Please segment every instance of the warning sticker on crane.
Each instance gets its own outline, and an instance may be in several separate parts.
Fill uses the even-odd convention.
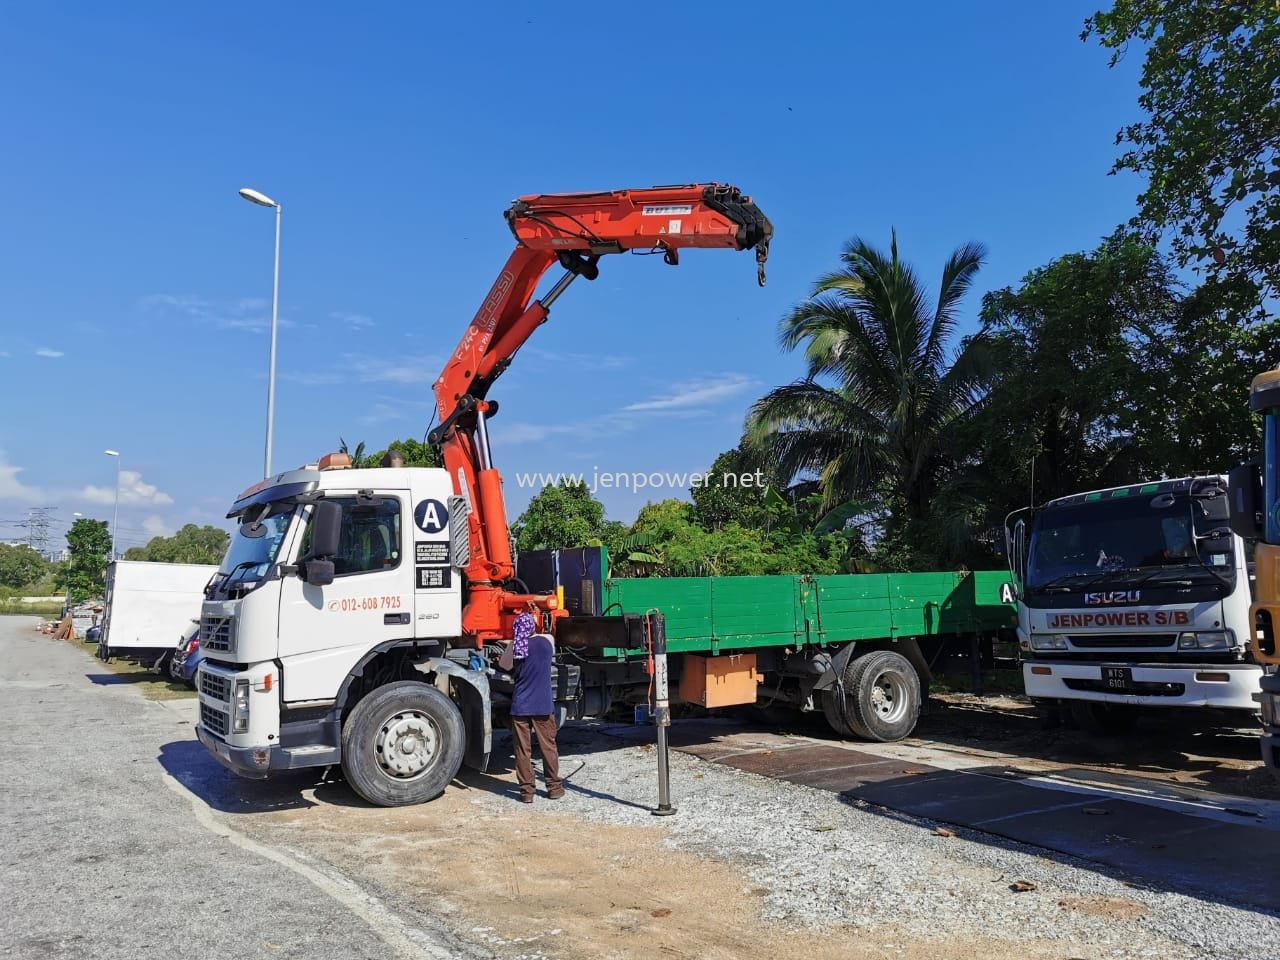
[[[668,204],[664,205],[649,205],[643,206],[641,212],[643,216],[660,216],[667,217],[679,215],[687,215],[692,214],[693,208],[691,204]]]

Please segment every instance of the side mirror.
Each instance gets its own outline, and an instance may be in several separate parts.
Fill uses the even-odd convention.
[[[1013,588],[1020,596],[1026,577],[1027,555],[1027,533],[1025,516],[1013,522],[1015,516],[1028,513],[1033,508],[1022,508],[1007,515],[1004,524],[1004,531],[1007,565],[1014,581]]]
[[[1229,521],[1231,529],[1242,538],[1249,540],[1261,539],[1264,533],[1262,521],[1263,492],[1260,466],[1255,462],[1236,466],[1229,472]]]
[[[304,564],[304,574],[306,582],[312,585],[323,586],[331,584],[335,577],[335,565],[331,559],[311,559]]]
[[[1025,520],[1018,520],[1014,527],[1012,538],[1013,543],[1010,557],[1017,588],[1019,593],[1026,580],[1027,566],[1026,526]]]
[[[333,501],[320,500],[316,505],[314,512],[310,556],[317,558],[331,558],[338,552],[342,518],[342,507]]]

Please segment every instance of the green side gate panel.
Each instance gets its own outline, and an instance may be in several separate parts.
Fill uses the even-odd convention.
[[[607,609],[642,614],[655,609],[663,613],[669,652],[717,653],[721,650],[793,645],[806,642],[806,631],[800,611],[799,578],[784,576],[748,577],[658,578],[614,579],[607,582],[605,593]]]
[[[990,632],[1013,625],[1016,613],[1008,587],[1009,575],[1002,571],[980,571],[972,573],[944,572],[852,575],[609,579],[604,586],[608,612],[645,613],[653,609],[664,613],[669,651],[712,654],[763,647],[841,644],[850,641]]]

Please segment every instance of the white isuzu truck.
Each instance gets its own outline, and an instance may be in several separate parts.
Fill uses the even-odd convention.
[[[1257,712],[1255,699],[1261,670],[1252,658],[1251,585],[1244,541],[1230,529],[1226,477],[1198,476],[1102,489],[1065,497],[1011,514],[1006,523],[1008,554],[1017,589],[1018,631],[1026,694],[1041,704],[1065,706],[1080,725],[1096,731],[1119,732],[1132,726],[1140,707],[1212,707]]]

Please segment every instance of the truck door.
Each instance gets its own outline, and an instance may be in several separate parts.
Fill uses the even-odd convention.
[[[335,687],[331,676],[344,674],[366,651],[385,641],[409,637],[414,635],[413,565],[405,547],[409,540],[406,511],[407,491],[380,492],[374,497],[361,497],[355,490],[327,493],[325,499],[342,507],[342,524],[333,582],[323,587],[309,584],[299,577],[287,576],[282,583],[279,632],[279,658],[290,661],[283,673],[283,700],[291,702],[332,697]],[[299,556],[307,556],[310,540],[310,522],[302,537]]]

